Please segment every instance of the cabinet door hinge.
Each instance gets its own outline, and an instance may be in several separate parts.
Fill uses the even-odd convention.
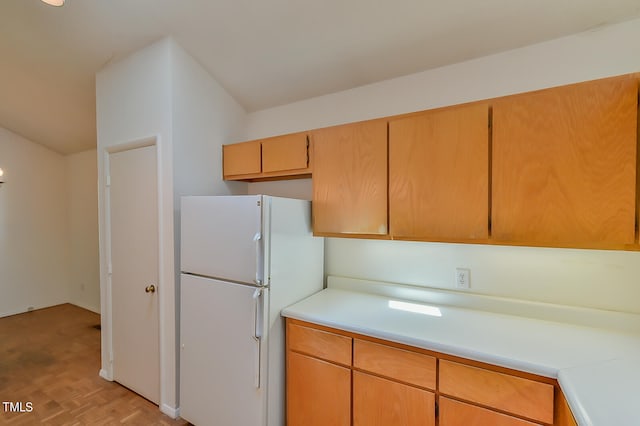
[[[435,402],[435,417],[438,418],[439,416],[439,406],[438,402]]]
[[[310,162],[310,155],[309,151],[310,145],[309,137],[307,134],[306,139],[306,164],[308,169]]]

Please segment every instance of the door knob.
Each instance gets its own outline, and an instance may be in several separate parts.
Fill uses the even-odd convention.
[[[152,284],[145,288],[145,292],[148,293],[155,293],[156,289],[154,285]]]

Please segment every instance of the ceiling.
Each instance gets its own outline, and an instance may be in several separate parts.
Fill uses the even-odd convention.
[[[118,59],[167,35],[172,35],[179,44],[202,64],[221,85],[249,112],[375,82],[575,33],[596,27],[640,17],[639,0],[439,0],[69,0],[60,8],[45,5],[38,0],[0,0],[0,126],[66,155],[96,147],[95,98],[95,73],[108,63]]]

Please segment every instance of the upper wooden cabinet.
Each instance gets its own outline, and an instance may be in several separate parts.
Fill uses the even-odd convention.
[[[487,239],[489,230],[489,106],[483,103],[426,112],[389,121],[389,207],[390,233],[394,238],[448,240],[466,240]]]
[[[306,133],[298,133],[266,139],[261,141],[262,147],[262,172],[266,175],[273,173],[285,173],[289,176],[297,174],[305,174],[310,172],[310,158],[309,141]]]
[[[387,122],[383,120],[375,120],[315,130],[311,134],[314,152],[313,197],[313,227],[315,235],[348,234],[386,235],[388,226],[387,213]]]
[[[313,168],[313,229],[315,235],[558,247],[640,250],[638,224],[640,220],[640,175],[638,171],[638,73],[558,87],[462,105],[343,125],[237,144],[224,146],[224,179],[246,181],[310,177]]]
[[[637,116],[638,83],[636,78],[625,76],[544,90],[500,99],[493,101],[492,223],[492,238],[499,242],[559,246],[618,248],[635,241]]]
[[[311,171],[311,153],[309,140],[306,132],[273,137],[265,139],[227,145],[223,145],[223,174],[225,180],[265,180],[281,178],[310,177]]]
[[[223,173],[224,179],[228,179],[241,178],[248,175],[259,175],[261,172],[261,147],[259,141],[246,142],[228,145],[223,145]]]

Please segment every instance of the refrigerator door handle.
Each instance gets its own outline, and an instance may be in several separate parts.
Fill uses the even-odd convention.
[[[263,309],[262,302],[263,288],[255,288],[253,295],[255,309],[254,310],[254,330],[253,337],[256,343],[255,372],[255,387],[259,389],[261,386],[261,343],[262,343],[261,339],[263,332],[262,328],[263,320],[262,322]]]
[[[260,245],[262,237],[262,234],[259,232],[254,235],[253,240],[255,243],[255,252],[256,256],[255,267],[255,278],[254,280],[255,284],[260,286],[263,285],[261,277],[260,269],[261,255]]]
[[[261,297],[263,293],[263,287],[259,287],[254,290],[253,296],[255,309],[254,324],[254,339],[259,340],[262,336],[262,323],[261,318],[262,314],[261,303]]]

